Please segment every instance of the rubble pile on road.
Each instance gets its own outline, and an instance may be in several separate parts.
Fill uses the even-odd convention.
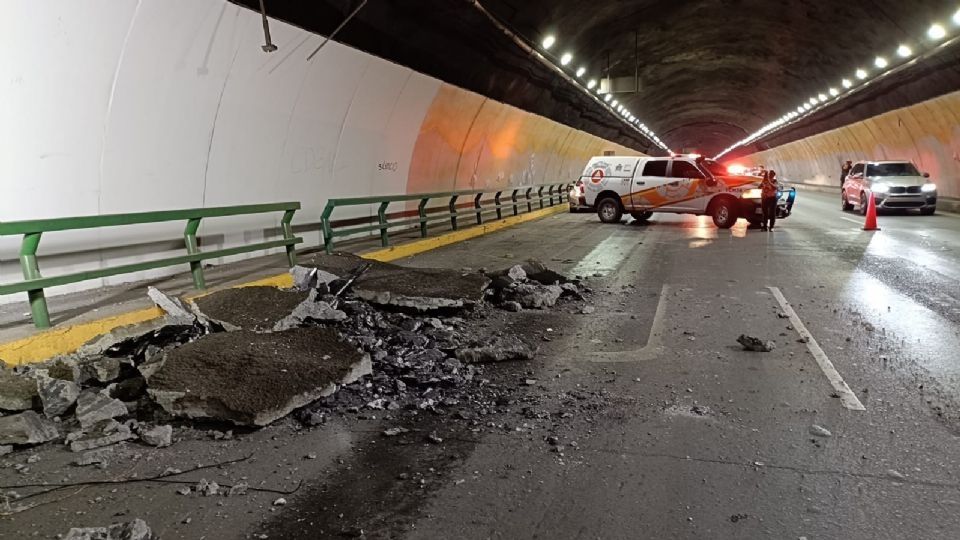
[[[185,303],[149,288],[150,298],[167,313],[163,324],[148,331],[124,328],[98,338],[73,355],[30,366],[0,369],[0,455],[19,447],[60,440],[76,452],[88,452],[132,439],[157,448],[173,444],[178,426],[197,418],[250,427],[264,426],[293,413],[302,424],[317,425],[333,412],[407,408],[425,410],[460,405],[464,387],[482,388],[484,364],[533,359],[538,345],[518,326],[492,331],[481,323],[495,313],[551,308],[561,301],[579,302],[591,291],[533,260],[498,272],[410,268],[368,261],[349,255],[318,255],[307,264],[291,269],[296,288],[251,287],[221,291]]]

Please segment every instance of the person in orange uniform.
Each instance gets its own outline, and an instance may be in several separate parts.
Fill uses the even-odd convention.
[[[766,171],[760,184],[762,217],[761,230],[766,231],[772,231],[776,221],[776,215],[779,185],[774,170]]]

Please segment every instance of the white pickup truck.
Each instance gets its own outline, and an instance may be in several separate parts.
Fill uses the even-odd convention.
[[[710,215],[718,228],[731,228],[740,217],[756,225],[761,219],[759,177],[730,174],[726,167],[715,161],[698,156],[681,155],[670,157],[640,157],[598,156],[590,159],[577,184],[583,186],[585,203],[596,210],[601,221],[608,223],[619,223],[624,213],[630,213],[635,220],[646,220],[655,212],[703,215]],[[796,194],[795,189],[781,190],[778,202],[778,218],[784,218],[790,215]]]

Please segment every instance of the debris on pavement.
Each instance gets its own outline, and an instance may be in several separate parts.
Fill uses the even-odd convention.
[[[19,411],[30,410],[36,407],[39,399],[37,387],[37,383],[29,378],[16,373],[11,369],[6,368],[0,362],[0,410],[11,411]]]
[[[160,368],[147,379],[148,393],[162,408],[172,415],[190,418],[209,418],[250,426],[264,426],[320,398],[334,393],[341,385],[348,384],[371,372],[369,355],[357,351],[353,346],[341,340],[336,331],[327,328],[310,327],[263,334],[242,330],[237,332],[214,334],[167,352]]]
[[[159,537],[153,534],[146,522],[138,518],[129,522],[116,524],[105,527],[71,528],[63,539],[65,540],[159,540]]]
[[[827,429],[823,427],[816,424],[812,424],[809,429],[809,433],[814,436],[826,438],[831,437],[832,433]]]
[[[76,403],[80,394],[80,386],[72,381],[58,379],[48,376],[47,371],[38,371],[35,375],[36,392],[39,396],[44,414],[49,418],[61,416],[72,406]]]
[[[242,329],[254,331],[270,331],[282,319],[291,314],[294,309],[308,298],[307,292],[285,290],[267,286],[255,286],[220,290],[193,300],[194,304],[206,315],[214,320],[224,322]]]
[[[162,425],[146,429],[141,427],[138,433],[141,441],[150,446],[159,447],[163,447],[170,446],[172,442],[172,425]]]
[[[775,341],[765,341],[759,338],[742,334],[738,337],[737,341],[743,346],[744,350],[756,352],[770,352],[774,350],[776,346]]]
[[[37,444],[57,439],[60,435],[55,423],[33,411],[26,411],[16,414],[0,417],[0,444],[7,445],[14,445]]]

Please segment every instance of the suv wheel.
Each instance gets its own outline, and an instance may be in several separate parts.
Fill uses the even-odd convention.
[[[860,192],[860,205],[859,210],[860,214],[865,216],[867,213],[868,199],[864,192]]]
[[[735,224],[738,218],[736,210],[732,201],[725,198],[718,201],[714,206],[712,214],[713,221],[716,226],[721,229],[729,229]]]
[[[597,204],[597,210],[598,216],[603,223],[618,223],[622,220],[623,210],[619,200],[613,197],[606,197]]]

